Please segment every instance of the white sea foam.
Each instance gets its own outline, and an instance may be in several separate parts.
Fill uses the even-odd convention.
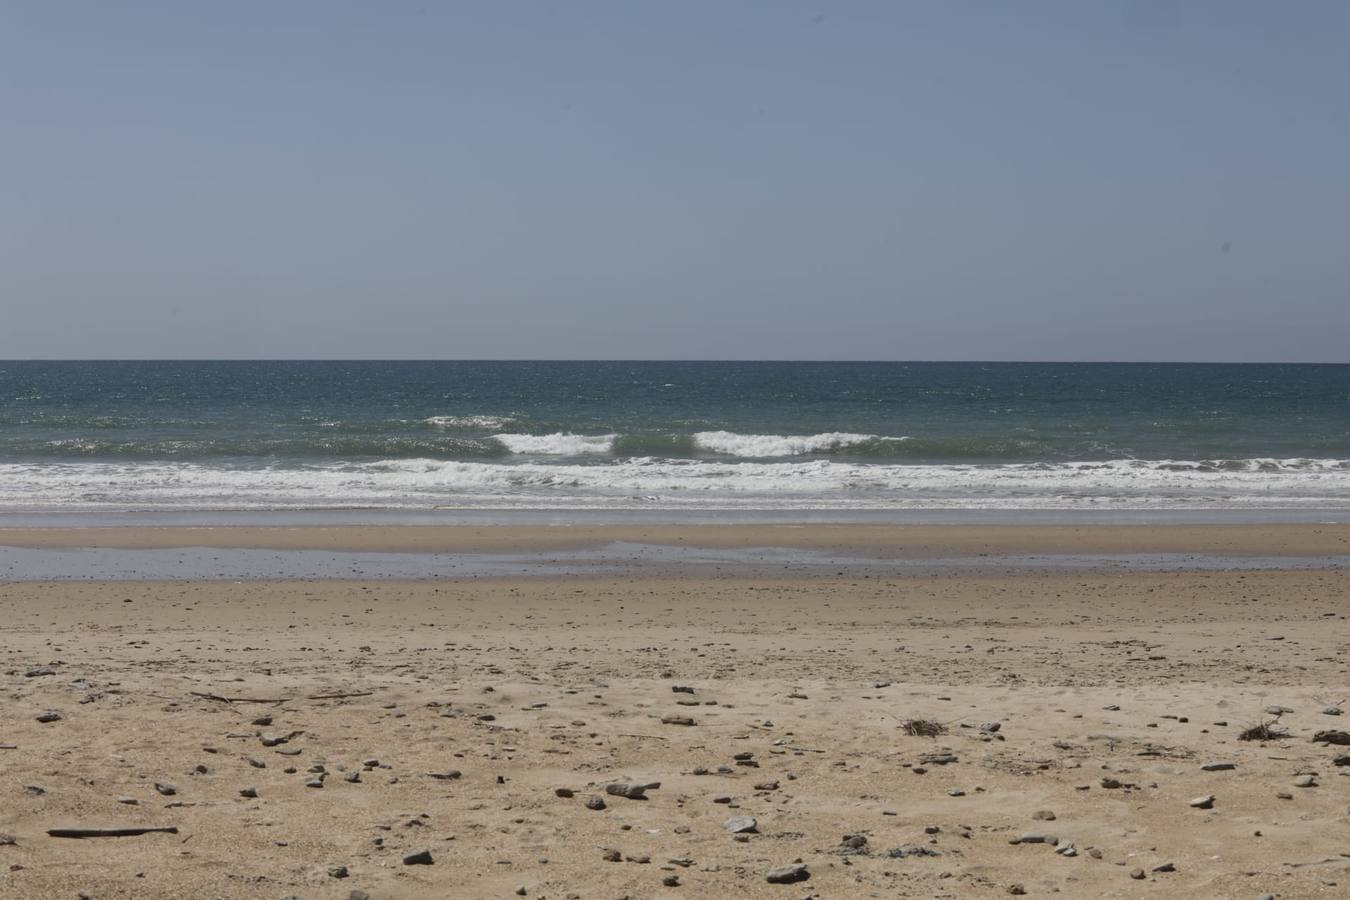
[[[724,431],[696,432],[694,439],[697,445],[709,451],[740,457],[753,458],[766,458],[802,455],[844,448],[884,440],[901,440],[905,438],[887,438],[875,435],[839,432],[833,432],[799,436],[764,434],[741,434]]]
[[[517,420],[513,416],[474,415],[454,416],[446,416],[434,416],[424,419],[424,423],[440,427],[453,428],[479,428],[487,430],[494,430],[503,428]]]
[[[559,433],[544,435],[516,434],[498,434],[493,437],[505,446],[511,453],[518,454],[549,455],[575,455],[610,452],[617,434],[593,436]]]
[[[1306,459],[1201,462],[1124,460],[1057,464],[965,465],[873,465],[825,460],[789,462],[723,462],[637,458],[599,464],[529,462],[495,463],[415,459],[291,467],[246,468],[187,463],[0,464],[0,510],[71,509],[232,509],[365,507],[399,509],[463,508],[652,509],[1047,509],[1350,509],[1350,461]]]

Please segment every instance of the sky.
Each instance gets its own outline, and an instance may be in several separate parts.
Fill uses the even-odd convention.
[[[732,0],[666,2],[97,2],[0,0],[0,358],[432,358],[1191,360],[1350,362],[1350,53],[1350,4],[1335,2],[816,2]]]

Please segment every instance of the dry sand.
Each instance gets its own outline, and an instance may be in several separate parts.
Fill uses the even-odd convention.
[[[0,812],[0,896],[19,898],[343,898],[362,890],[372,898],[581,897],[996,897],[1021,889],[1030,897],[1350,897],[1350,765],[1335,764],[1350,748],[1311,741],[1316,732],[1350,726],[1323,708],[1350,705],[1349,577],[1341,570],[1106,574],[1068,571],[1048,575],[849,578],[565,577],[471,582],[15,583],[0,586],[0,679]],[[926,529],[928,545],[977,552],[1118,552],[1344,554],[1344,528],[1008,530]],[[424,531],[338,529],[231,533],[224,540],[387,549],[429,539]],[[917,531],[782,529],[780,546],[915,548]],[[178,833],[78,840],[48,837],[49,827],[176,826]],[[632,528],[624,534],[759,546],[765,533]],[[495,546],[614,538],[512,528],[486,536]],[[110,547],[156,535],[157,546],[201,546],[200,534],[140,530],[106,534]],[[1244,743],[1237,735],[1275,705],[1288,738]],[[769,885],[766,871],[801,860],[810,879]],[[613,782],[661,783],[640,800],[605,793]],[[908,736],[900,725],[911,718],[943,723],[945,735]],[[756,830],[737,841],[723,825],[735,816],[753,816]],[[1059,838],[1076,856],[1044,843],[1009,842],[1030,831]],[[433,865],[403,865],[405,853],[427,849]],[[1213,794],[1212,809],[1192,808],[1191,799]]]

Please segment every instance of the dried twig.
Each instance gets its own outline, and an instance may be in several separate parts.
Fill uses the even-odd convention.
[[[208,699],[229,704],[236,703],[254,703],[275,704],[287,702],[293,698],[260,698],[238,697],[228,697],[211,693],[195,692],[188,692],[193,696],[205,699]]]
[[[313,695],[305,698],[309,700],[321,700],[338,699],[367,696],[373,695],[374,691],[364,691],[360,692],[353,692]]]
[[[86,838],[136,836],[148,833],[159,832],[177,834],[178,830],[176,826],[159,827],[81,828],[56,828],[47,830],[48,836],[71,838]]]

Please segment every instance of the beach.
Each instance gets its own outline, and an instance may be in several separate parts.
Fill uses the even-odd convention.
[[[1350,703],[1344,525],[1234,526],[692,526],[3,530],[0,544],[41,552],[98,547],[143,554],[195,549],[396,553],[414,560],[475,553],[556,556],[615,544],[736,551],[710,560],[662,553],[633,565],[613,558],[559,574],[436,579],[231,579],[11,580],[0,586],[6,698],[0,732],[2,783],[0,897],[512,897],[964,897],[1057,894],[1070,897],[1342,897],[1350,883],[1349,747],[1312,738],[1350,725],[1331,711]],[[58,838],[48,828],[176,828],[127,837]],[[761,550],[822,561],[775,575]],[[1244,742],[1239,733],[1264,722],[1280,737]]]

